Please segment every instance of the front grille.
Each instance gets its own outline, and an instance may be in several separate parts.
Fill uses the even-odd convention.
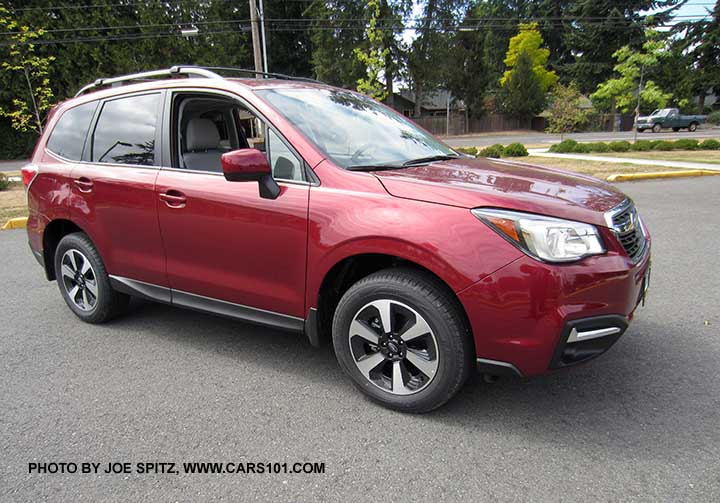
[[[633,261],[637,261],[643,254],[646,244],[646,237],[644,233],[634,204],[631,201],[627,200],[609,213],[609,222],[620,243]]]

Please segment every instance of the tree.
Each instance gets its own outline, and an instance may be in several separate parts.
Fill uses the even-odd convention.
[[[364,47],[355,47],[354,54],[357,60],[366,67],[366,75],[357,80],[357,90],[370,96],[378,100],[384,100],[387,95],[387,88],[379,79],[380,74],[384,67],[386,58],[388,56],[389,50],[383,46],[384,38],[381,31],[377,26],[381,13],[380,4],[380,0],[367,0],[367,10],[369,14],[369,21],[366,29],[367,45]]]
[[[530,119],[544,108],[545,100],[545,93],[543,89],[543,85],[534,69],[532,55],[526,50],[521,50],[514,59],[514,68],[504,78],[502,93],[503,99],[503,110],[510,115],[522,119]]]
[[[45,32],[42,28],[38,29],[33,29],[12,19],[9,12],[4,6],[0,5],[0,29],[11,34],[9,38],[7,59],[3,60],[0,66],[3,70],[19,75],[23,82],[21,86],[22,91],[13,97],[11,107],[0,106],[0,116],[8,117],[11,121],[13,128],[22,132],[29,132],[42,133],[44,114],[52,107],[54,96],[50,86],[49,73],[50,64],[56,59],[51,56],[43,56],[36,54],[34,41],[43,36]]]
[[[543,39],[538,29],[537,23],[520,24],[518,34],[510,39],[507,53],[504,62],[508,68],[499,82],[504,86],[511,76],[518,63],[521,54],[525,53],[530,60],[531,68],[543,93],[547,92],[558,80],[558,76],[552,71],[546,69],[549,54],[549,50],[543,47]]]
[[[640,86],[640,76],[655,67],[660,59],[667,56],[666,42],[660,39],[656,32],[648,31],[647,40],[643,45],[642,51],[634,51],[628,46],[624,46],[612,55],[618,61],[613,70],[619,75],[599,85],[594,93],[590,97],[598,110],[609,110],[613,104],[621,111],[626,113],[634,109],[637,105],[638,98],[637,93]],[[642,107],[649,109],[664,108],[668,101],[672,98],[671,94],[664,92],[652,79],[644,79],[640,95]]]
[[[640,48],[645,40],[645,28],[661,26],[671,20],[674,12],[686,0],[574,0],[568,2],[563,12],[564,32],[563,45],[575,55],[572,61],[563,65],[564,78],[577,82],[581,92],[589,93],[596,89],[598,84],[607,80],[612,76],[614,64],[612,55],[622,47],[627,45],[635,49]]]
[[[708,10],[709,18],[686,23],[678,23],[675,30],[678,35],[677,46],[688,60],[689,71],[684,72],[684,79],[691,90],[691,98],[698,96],[698,113],[702,114],[704,110],[705,99],[708,92],[720,94],[720,1],[717,1],[712,11]]]
[[[581,104],[582,96],[579,91],[576,84],[573,82],[566,86],[561,84],[556,85],[551,96],[548,111],[548,126],[547,131],[551,133],[559,133],[563,139],[564,134],[573,132],[587,122],[587,111],[581,108]]]

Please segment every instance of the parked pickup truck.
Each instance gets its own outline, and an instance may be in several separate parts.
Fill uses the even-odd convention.
[[[683,128],[687,128],[690,132],[694,132],[700,124],[705,122],[707,116],[701,115],[681,115],[678,109],[674,108],[666,108],[653,111],[650,116],[642,116],[638,117],[635,126],[638,132],[643,132],[647,129],[651,129],[655,133],[659,132],[664,128],[671,128],[676,132]]]

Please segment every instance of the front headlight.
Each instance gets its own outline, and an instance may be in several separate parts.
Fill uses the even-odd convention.
[[[586,256],[604,254],[605,250],[596,227],[589,224],[532,214],[506,210],[478,208],[471,210],[473,214],[510,242],[532,257],[549,262],[567,262],[580,260]]]

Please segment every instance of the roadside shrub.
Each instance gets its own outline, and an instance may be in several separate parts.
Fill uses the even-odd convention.
[[[709,114],[706,121],[711,124],[716,125],[720,125],[720,110],[713,112]]]
[[[589,152],[605,153],[610,151],[610,149],[607,143],[601,142],[596,142],[592,143],[585,144],[587,147]]]
[[[572,153],[580,154],[584,154],[592,152],[591,151],[590,145],[586,143],[577,143],[574,147]]]
[[[680,139],[675,141],[675,149],[680,150],[696,150],[699,146],[698,140],[684,138],[686,139]]]
[[[636,151],[648,151],[653,149],[654,141],[648,140],[637,140],[635,143],[631,144],[631,150]]]
[[[712,139],[708,139],[703,141],[703,142],[699,144],[699,148],[705,150],[720,150],[720,141]]]
[[[629,142],[622,140],[624,141],[613,141],[608,144],[608,148],[613,152],[627,152],[631,149],[631,145]]]
[[[454,149],[459,152],[473,156],[477,155],[478,151],[476,147],[458,147]]]
[[[478,155],[479,157],[500,158],[504,155],[504,147],[500,144],[496,144],[485,148],[480,151]]]
[[[669,151],[674,149],[675,147],[675,142],[666,140],[658,140],[653,146],[653,150],[660,151]]]
[[[8,189],[10,185],[10,182],[6,176],[2,173],[0,173],[0,191],[3,191]]]
[[[507,157],[523,157],[529,155],[527,149],[522,144],[518,143],[512,143],[504,147],[503,155]]]
[[[578,142],[574,140],[570,139],[566,139],[557,144],[552,145],[549,149],[550,152],[559,153],[570,153],[574,152]]]

